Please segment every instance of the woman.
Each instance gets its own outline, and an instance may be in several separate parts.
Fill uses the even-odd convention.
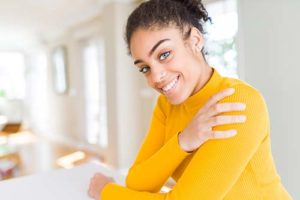
[[[134,163],[130,169],[126,181],[126,188],[115,184],[112,179],[101,174],[96,174],[90,182],[89,195],[95,199],[110,200],[120,199],[141,200],[167,199],[172,200],[205,200],[226,199],[239,200],[252,199],[283,200],[291,198],[283,187],[277,174],[270,150],[270,133],[267,109],[263,98],[257,90],[242,81],[223,77],[215,70],[208,65],[203,54],[204,36],[203,24],[210,19],[200,0],[150,0],[140,5],[128,18],[126,30],[126,37],[129,51],[134,60],[135,64],[148,81],[149,86],[161,93],[153,113],[150,129]],[[170,176],[177,182],[169,193],[159,193],[160,189]],[[217,138],[228,138],[220,140],[211,140]]]

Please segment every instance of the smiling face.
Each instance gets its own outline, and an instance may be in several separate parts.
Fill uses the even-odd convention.
[[[169,102],[174,105],[180,104],[200,89],[206,82],[206,78],[208,75],[209,68],[204,60],[199,48],[201,49],[203,45],[203,41],[201,33],[194,28],[192,28],[188,39],[184,40],[181,31],[175,27],[168,27],[170,28],[156,29],[152,29],[148,30],[140,28],[133,33],[130,43],[130,50],[135,64],[147,79],[148,85],[160,93],[166,96]]]

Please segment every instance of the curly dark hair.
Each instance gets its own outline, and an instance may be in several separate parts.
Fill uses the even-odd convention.
[[[130,43],[132,35],[138,28],[150,29],[155,27],[156,28],[162,28],[174,25],[179,28],[183,35],[185,40],[190,34],[190,29],[185,33],[184,31],[186,27],[196,27],[201,33],[205,33],[203,25],[208,21],[212,22],[205,8],[202,3],[202,0],[150,0],[141,4],[132,12],[127,21],[125,38],[129,52],[130,54]]]

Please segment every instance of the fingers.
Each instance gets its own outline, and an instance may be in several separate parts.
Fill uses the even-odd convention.
[[[203,107],[202,111],[203,110],[209,109],[212,105],[216,104],[219,101],[231,95],[235,92],[235,89],[233,88],[229,88],[224,90],[223,90],[212,96]]]
[[[242,123],[246,121],[246,116],[242,115],[235,115],[231,116],[219,116],[215,117],[209,122],[212,127],[215,126],[221,125],[238,123]],[[237,130],[233,129],[231,130],[219,131],[215,131],[211,130],[208,135],[208,139],[218,139],[229,138],[234,136],[237,134]]]
[[[92,188],[93,184],[92,186],[92,181],[91,179],[88,190],[87,192],[89,197],[93,198],[92,192]]]
[[[245,110],[246,106],[244,103],[219,103],[214,105],[209,109],[208,109],[207,113],[208,117],[214,116],[225,112],[240,111],[241,111]]]
[[[229,88],[222,91],[212,96],[198,112],[193,119],[184,130],[181,136],[181,144],[189,151],[193,151],[206,141],[210,139],[217,139],[233,137],[237,132],[236,130],[216,131],[213,130],[213,127],[221,125],[231,124],[242,123],[246,121],[246,116],[242,115],[224,115],[220,116],[220,114],[235,111],[240,111],[245,110],[246,106],[244,103],[234,102],[236,103],[217,103],[221,100],[231,95],[235,92],[235,88]]]
[[[89,187],[87,192],[89,196],[89,197],[94,198],[95,198],[94,192],[93,191],[95,190],[95,186],[97,179],[101,178],[103,175],[100,173],[95,173],[94,175],[90,180],[90,182]]]
[[[229,138],[235,136],[237,134],[237,130],[231,129],[233,130],[219,131],[211,131],[210,139],[220,139]]]
[[[210,119],[208,123],[211,127],[222,125],[238,123],[242,123],[246,121],[246,116],[244,115],[229,115],[227,116],[217,116]]]

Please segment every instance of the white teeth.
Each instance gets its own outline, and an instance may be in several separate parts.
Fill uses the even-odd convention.
[[[169,83],[169,84],[162,88],[162,89],[164,92],[168,92],[170,90],[174,88],[178,81],[178,77],[175,78],[177,79],[175,79]]]

